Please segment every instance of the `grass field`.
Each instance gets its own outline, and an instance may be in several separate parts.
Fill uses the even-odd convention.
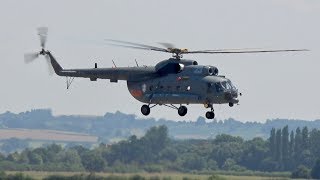
[[[62,141],[83,142],[89,142],[93,143],[97,142],[98,138],[98,137],[85,134],[71,132],[61,131],[51,130],[31,129],[11,129],[8,128],[4,129],[0,129],[0,139],[8,139],[13,138],[24,139],[41,140]]]
[[[144,177],[147,179],[149,179],[153,177],[157,177],[161,179],[168,178],[172,180],[182,180],[188,178],[186,179],[193,180],[206,180],[212,175],[185,174],[187,173],[176,173],[165,172],[161,173],[128,173],[124,174],[116,173],[95,173],[96,175],[106,177],[111,175],[116,176],[127,177],[131,177],[135,175],[139,175]],[[42,179],[51,175],[57,175],[70,176],[78,174],[84,174],[89,175],[89,173],[79,172],[48,172],[28,171],[24,171],[23,174],[30,176],[37,179]],[[266,180],[270,179],[275,180],[279,179],[280,180],[287,179],[289,178],[277,177],[271,177],[249,176],[241,176],[221,175],[217,175],[220,177],[227,180]],[[8,171],[5,173],[9,174],[13,174],[18,173],[20,172],[14,171]]]

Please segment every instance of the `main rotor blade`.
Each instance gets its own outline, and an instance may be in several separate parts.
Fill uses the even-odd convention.
[[[144,48],[147,50],[147,49],[151,50],[155,50],[160,51],[167,52],[167,49],[162,48],[154,46],[146,45],[143,44],[130,42],[117,40],[109,39],[105,39],[106,41],[115,42],[113,43],[111,44],[115,45],[114,43],[119,43],[119,45],[123,44],[124,46],[128,45],[132,45],[132,47],[141,47],[141,49]]]
[[[174,46],[172,43],[158,42],[158,44],[160,44],[165,47],[167,48],[171,48],[171,49],[175,48],[175,44]]]
[[[130,48],[134,49],[147,50],[156,51],[165,52],[169,52],[167,50],[157,49],[148,48],[144,47],[140,47],[127,45],[121,45],[117,44],[109,43],[109,45],[121,47]]]
[[[48,28],[46,27],[40,27],[37,29],[38,33],[38,34],[40,38],[40,43],[42,48],[43,48],[44,50],[47,39]]]
[[[28,64],[29,63],[30,63],[35,60],[35,59],[39,57],[39,53],[25,53],[24,56],[24,62]]]
[[[184,52],[184,54],[193,54],[197,53],[210,54],[228,54],[245,53],[265,53],[282,52],[287,52],[304,51],[310,51],[306,49],[285,49],[283,50],[210,50],[196,51],[192,51]]]

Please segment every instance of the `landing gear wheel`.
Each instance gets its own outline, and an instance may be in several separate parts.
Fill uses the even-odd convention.
[[[208,113],[207,111],[205,115],[207,119],[212,119],[216,116],[215,115],[213,111],[208,111]]]
[[[187,107],[185,106],[180,106],[178,109],[178,114],[181,116],[185,116],[187,113]]]
[[[143,105],[141,108],[141,113],[146,116],[150,114],[150,107],[147,105]]]
[[[233,107],[234,105],[234,103],[230,102],[229,103],[229,107]]]

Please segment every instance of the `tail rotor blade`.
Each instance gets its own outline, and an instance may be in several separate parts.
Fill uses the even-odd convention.
[[[28,53],[24,54],[24,62],[28,64],[29,63],[30,63],[35,60],[35,59],[39,57],[39,53]]]
[[[46,27],[40,27],[36,30],[38,31],[39,38],[40,36],[40,43],[43,50],[45,48],[45,46],[47,39],[48,28]]]

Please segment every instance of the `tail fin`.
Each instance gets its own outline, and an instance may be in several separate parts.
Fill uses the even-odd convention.
[[[51,55],[50,51],[46,51],[46,55],[48,55],[49,59],[54,70],[57,75],[60,75],[62,70],[64,69],[60,66],[60,65],[56,60],[52,54]]]

